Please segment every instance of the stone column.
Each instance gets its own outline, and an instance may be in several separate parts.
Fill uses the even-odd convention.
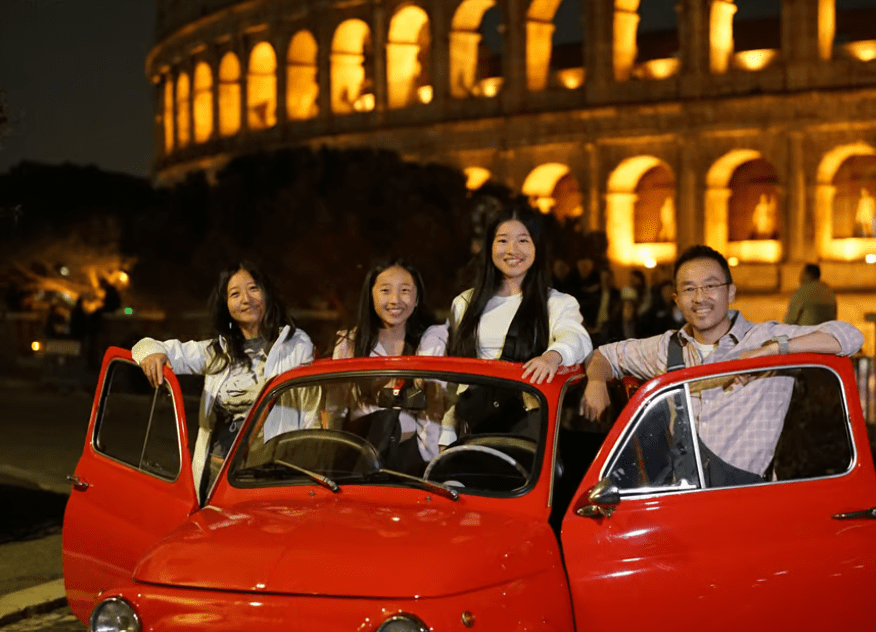
[[[290,42],[289,36],[285,34],[275,34],[271,41],[272,46],[274,46],[276,59],[276,127],[283,127],[289,120],[289,115],[287,107],[288,75],[288,49]]]
[[[613,79],[613,32],[614,0],[589,0],[584,4],[587,17],[586,21],[587,29],[585,45],[585,62],[586,74],[585,87],[588,93],[599,95]]]
[[[636,39],[639,20],[638,9],[639,0],[616,0],[613,19],[613,42],[612,55],[614,80],[619,81],[628,81],[637,56],[637,48]]]
[[[733,28],[733,16],[737,9],[732,0],[712,0],[710,9],[709,30],[710,69],[713,74],[724,74],[729,68],[734,51]]]
[[[386,46],[386,73],[387,79],[386,104],[390,109],[407,107],[415,102],[417,97],[415,89],[415,78],[418,70],[417,66],[420,47],[414,43],[403,43],[388,42]]]
[[[553,23],[531,20],[526,21],[526,67],[527,87],[529,91],[542,91],[548,87],[550,64],[552,49],[552,38],[555,28]]]
[[[426,9],[430,16],[430,24],[432,31],[430,60],[433,97],[431,102],[433,107],[440,111],[445,110],[450,88],[450,16],[447,12],[451,9],[449,3],[439,2],[432,6],[431,10]]]
[[[501,93],[501,99],[505,112],[516,112],[520,110],[526,86],[526,56],[527,52],[526,39],[526,24],[525,17],[529,0],[508,0],[506,4],[499,4],[503,12],[503,22],[504,26],[502,67],[503,83]]]
[[[680,88],[682,96],[686,97],[697,96],[702,92],[702,83],[709,70],[709,13],[708,6],[701,0],[678,0],[676,7],[678,26],[680,66]]]
[[[477,66],[478,48],[481,38],[480,33],[471,31],[451,31],[449,41],[450,46],[449,57],[450,74],[449,81],[449,90],[451,97],[462,98],[468,97],[475,83]]]
[[[812,244],[808,242],[805,234],[806,218],[806,197],[805,166],[802,131],[791,131],[789,138],[789,159],[787,167],[788,194],[787,205],[787,222],[783,237],[783,247],[790,261],[802,261],[806,259],[806,253],[811,251]]]
[[[699,139],[686,137],[679,139],[681,146],[677,178],[678,196],[676,206],[676,240],[679,252],[691,245],[704,242],[703,225],[703,208],[702,201],[704,192],[698,181],[698,161],[699,157],[695,147]]]
[[[369,24],[373,55],[373,60],[375,109],[380,117],[387,108],[387,39],[388,26],[386,20],[385,9],[381,6],[375,6],[372,13],[373,22]]]

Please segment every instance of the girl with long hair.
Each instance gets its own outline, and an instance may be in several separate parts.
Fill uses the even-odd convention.
[[[209,302],[215,336],[209,340],[193,341],[141,339],[132,349],[132,354],[154,388],[163,383],[163,366],[178,374],[197,374],[205,376],[199,416],[199,429],[192,461],[194,479],[201,501],[206,497],[250,408],[263,385],[269,378],[313,360],[313,345],[307,334],[296,327],[269,278],[254,263],[243,261],[233,263],[221,271]],[[292,428],[270,428],[266,427],[266,433],[278,434]]]

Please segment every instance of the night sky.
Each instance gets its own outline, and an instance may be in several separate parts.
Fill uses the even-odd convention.
[[[144,72],[145,57],[154,43],[155,0],[0,0],[0,90],[4,91],[11,124],[0,150],[0,174],[24,159],[54,164],[68,162],[146,177],[150,176],[153,158],[153,92]],[[642,0],[642,30],[670,28],[674,25],[674,0]],[[576,39],[576,3],[584,0],[564,0],[559,9],[557,43]],[[779,13],[779,0],[739,0],[739,17],[750,18]],[[874,5],[874,0],[837,0],[838,9]]]
[[[154,42],[155,0],[0,0],[0,90],[4,91],[11,127],[0,149],[0,173],[25,159],[59,165],[67,161],[79,165],[96,165],[105,170],[149,177],[153,160],[152,89],[144,73],[145,58]]]

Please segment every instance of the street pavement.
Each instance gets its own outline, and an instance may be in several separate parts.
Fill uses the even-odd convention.
[[[0,421],[0,512],[0,631],[33,630],[61,632],[87,629],[67,610],[64,596],[61,551],[61,531],[64,507],[71,488],[66,476],[73,473],[82,450],[94,394],[72,389],[63,390],[32,381],[0,379],[0,395],[3,411]]]

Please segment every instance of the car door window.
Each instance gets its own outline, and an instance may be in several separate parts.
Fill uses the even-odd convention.
[[[607,474],[621,492],[635,493],[682,489],[731,487],[836,475],[848,471],[853,461],[853,448],[841,383],[833,372],[822,367],[795,367],[728,374],[691,381],[666,391],[651,399],[631,425],[631,430],[610,462]]]
[[[612,460],[608,470],[608,477],[619,490],[640,493],[653,491],[657,489],[694,489],[700,486],[699,476],[685,388],[679,387],[662,393],[652,399],[640,413],[632,426],[632,430]]]
[[[140,367],[130,361],[116,360],[109,365],[100,404],[94,439],[95,450],[105,455],[132,467],[166,480],[175,480],[180,470],[179,441],[173,395],[167,382],[155,390],[150,386]]]

